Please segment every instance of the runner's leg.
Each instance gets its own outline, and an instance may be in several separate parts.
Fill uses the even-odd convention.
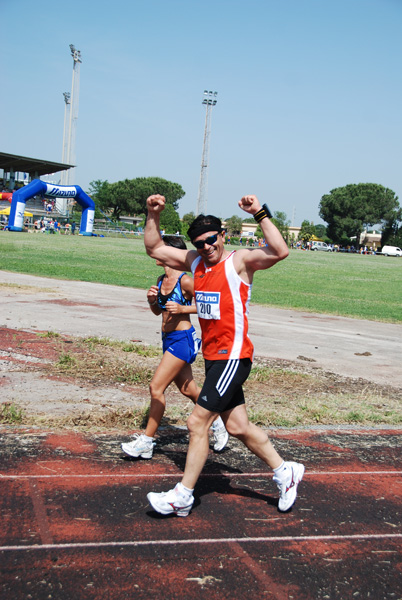
[[[171,354],[167,350],[163,355],[162,359],[156,370],[150,385],[151,402],[147,426],[144,434],[153,438],[159,426],[165,410],[166,405],[165,394],[165,390],[169,385],[178,375],[183,368],[187,363],[183,360],[179,359]]]
[[[267,435],[263,430],[250,422],[246,410],[244,403],[222,414],[222,418],[230,435],[234,436],[245,444],[248,449],[261,459],[269,466],[274,469],[280,466],[283,462],[283,460],[274,448]]]
[[[201,389],[196,383],[193,377],[192,370],[191,366],[187,362],[185,364],[179,373],[174,379],[175,384],[181,393],[188,398],[195,404],[198,398]]]
[[[209,429],[217,414],[209,411],[199,405],[195,405],[194,409],[188,419],[187,424],[190,436],[185,468],[182,483],[187,489],[194,489],[196,483],[207,459],[209,448]]]

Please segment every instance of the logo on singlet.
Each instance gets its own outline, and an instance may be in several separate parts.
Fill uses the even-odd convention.
[[[207,302],[213,304],[217,304],[219,301],[219,293],[201,292],[196,292],[196,301],[199,302]]]

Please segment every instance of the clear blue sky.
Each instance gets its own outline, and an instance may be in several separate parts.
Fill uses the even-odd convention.
[[[62,3],[49,0],[0,0],[2,29],[1,41],[0,151],[61,162],[64,114],[63,92],[71,91],[73,63],[68,45],[73,44],[81,51],[80,98],[76,145],[77,170],[75,183],[87,190],[90,181],[100,179],[112,182],[127,178],[158,176],[181,184],[187,195],[180,201],[179,215],[196,210],[206,110],[201,102],[204,89],[218,91],[218,102],[212,113],[207,211],[223,218],[242,214],[236,203],[245,194],[255,194],[274,211],[284,211],[292,224],[299,225],[304,218],[319,224],[318,206],[322,196],[334,188],[351,183],[372,182],[391,188],[402,201],[402,0],[140,0],[71,0]]]

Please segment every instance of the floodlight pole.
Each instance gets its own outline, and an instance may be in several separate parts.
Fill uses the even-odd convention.
[[[204,97],[202,104],[206,106],[206,110],[204,134],[203,151],[202,155],[200,179],[196,213],[197,216],[202,213],[205,214],[207,209],[207,198],[208,176],[209,154],[209,147],[211,123],[212,109],[217,103],[217,92],[215,92],[204,90]]]
[[[75,49],[74,45],[70,43],[70,49],[73,60],[73,70],[71,96],[71,106],[69,118],[69,134],[67,140],[67,152],[68,164],[75,164],[75,151],[76,127],[78,118],[79,86],[80,64],[82,63],[80,51]],[[67,184],[73,183],[73,173],[74,169],[69,169],[67,173]]]
[[[64,92],[63,95],[65,103],[64,120],[63,138],[63,142],[62,163],[68,164],[68,153],[67,155],[68,145],[67,141],[68,137],[68,130],[67,132],[69,122],[70,112],[71,107],[70,100],[71,96],[69,92]],[[61,185],[67,185],[67,170],[63,170],[61,176]]]

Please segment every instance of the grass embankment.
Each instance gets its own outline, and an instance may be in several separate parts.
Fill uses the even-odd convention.
[[[398,425],[402,423],[402,396],[400,390],[391,387],[369,384],[361,379],[355,380],[299,365],[284,365],[284,362],[257,358],[245,387],[249,417],[251,421],[265,427],[286,427],[320,425],[362,425],[367,426]],[[122,386],[143,399],[135,408],[105,404],[83,405],[82,409],[61,417],[51,412],[45,416],[38,416],[35,409],[30,414],[22,410],[15,404],[1,405],[0,423],[62,427],[77,427],[87,429],[122,429],[126,431],[144,428],[147,419],[149,402],[148,386],[161,356],[161,349],[131,343],[119,342],[96,338],[64,340],[56,334],[49,334],[59,353],[59,358],[55,362],[35,367],[42,370],[45,377],[61,377],[89,388],[103,386]],[[162,425],[184,425],[192,407],[191,402],[184,399],[173,385],[167,391],[167,408]],[[203,362],[199,357],[193,365],[195,379],[201,382],[203,378]]]
[[[277,307],[396,323],[402,322],[401,298],[402,280],[402,259],[370,255],[293,251],[287,259],[269,270],[257,273],[254,280],[251,302]],[[53,278],[77,280],[145,289],[152,285],[161,271],[145,253],[142,239],[126,239],[17,233],[13,232],[0,232],[1,269],[5,270]]]

